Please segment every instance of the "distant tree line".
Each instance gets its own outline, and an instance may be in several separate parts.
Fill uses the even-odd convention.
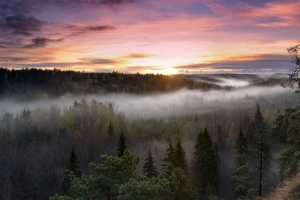
[[[198,81],[194,81],[182,76],[171,76],[159,74],[130,74],[114,72],[91,73],[71,71],[69,70],[65,71],[59,69],[47,70],[32,68],[31,69],[11,70],[4,68],[0,68],[0,98],[11,97],[21,100],[31,100],[33,99],[59,97],[67,93],[76,94],[94,94],[115,92],[122,93],[127,93],[142,94],[154,92],[164,92],[177,90],[181,88],[206,90],[213,89],[220,89],[221,87],[217,85]]]

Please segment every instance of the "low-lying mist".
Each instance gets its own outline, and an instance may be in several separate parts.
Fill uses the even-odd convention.
[[[177,140],[181,140],[189,167],[191,167],[197,135],[207,127],[213,140],[219,144],[220,170],[220,187],[219,196],[228,199],[235,199],[231,179],[232,173],[230,169],[234,164],[234,146],[238,131],[241,127],[245,135],[249,136],[252,131],[251,122],[258,103],[262,111],[266,117],[270,134],[272,123],[278,110],[283,110],[286,104],[295,105],[299,100],[299,96],[294,94],[294,90],[278,86],[268,87],[257,86],[252,88],[248,86],[226,90],[213,90],[207,91],[182,89],[174,92],[164,93],[156,93],[144,95],[135,95],[122,93],[91,95],[76,95],[66,94],[56,99],[49,99],[46,94],[41,100],[22,102],[12,99],[8,99],[0,101],[0,118],[4,117],[2,126],[4,135],[12,137],[11,144],[2,139],[0,150],[4,152],[0,160],[3,166],[15,165],[21,168],[27,166],[26,171],[29,178],[25,185],[35,184],[30,177],[34,174],[36,179],[46,180],[56,176],[55,181],[61,181],[64,174],[63,170],[67,164],[70,148],[74,145],[80,159],[81,169],[86,174],[92,173],[88,166],[90,162],[101,163],[101,154],[115,155],[118,135],[122,129],[126,135],[129,148],[140,160],[136,168],[138,173],[143,173],[143,165],[147,156],[148,148],[152,150],[156,168],[160,170],[164,162],[166,152],[170,139],[174,146]],[[273,159],[267,163],[267,169],[264,173],[264,183],[263,190],[265,194],[277,186],[278,178],[278,164],[276,159],[283,148],[284,144],[277,144],[272,149]],[[97,102],[95,106],[80,107],[79,118],[75,117],[74,101],[81,102],[84,98],[90,106],[94,98]],[[107,134],[108,126],[112,122],[115,136],[112,142]],[[26,120],[26,112],[22,113],[23,108],[32,110],[32,120]],[[50,174],[45,174],[43,163],[47,163],[48,169],[56,169]],[[59,191],[59,184],[49,184],[44,188],[54,187],[53,191]],[[37,166],[42,169],[39,173],[32,173],[33,166]],[[25,117],[21,120],[17,119],[16,114],[21,118],[23,113]],[[47,198],[55,193],[50,191]],[[110,106],[108,102],[113,104],[113,112]],[[5,115],[6,111],[15,115]],[[96,113],[92,111],[93,107],[97,109]],[[23,184],[19,184],[19,188],[23,188]],[[15,175],[11,171],[8,175]],[[5,180],[11,179],[5,176]],[[43,179],[44,174],[47,178]],[[35,109],[39,107],[44,109]]]
[[[248,86],[254,83],[257,83],[267,81],[271,79],[278,79],[276,80],[283,79],[287,79],[289,75],[285,74],[195,74],[193,75],[185,75],[185,78],[190,79],[191,79],[197,82],[198,81],[210,83],[218,85],[223,87],[227,86],[240,87]]]
[[[19,113],[25,108],[34,109],[38,107],[47,108],[53,105],[56,105],[62,108],[72,106],[75,100],[79,102],[83,99],[87,100],[89,103],[93,99],[103,103],[108,102],[112,103],[115,110],[123,113],[131,119],[140,118],[166,118],[172,116],[209,113],[209,112],[220,109],[237,108],[241,107],[244,108],[254,107],[258,104],[265,104],[267,101],[272,104],[282,105],[298,103],[299,98],[292,89],[284,88],[277,86],[271,87],[249,87],[237,88],[233,90],[218,90],[206,91],[182,89],[174,92],[166,93],[160,93],[144,95],[136,95],[120,93],[116,94],[86,95],[72,96],[74,95],[68,94],[64,95],[57,99],[50,99],[46,98],[29,102],[18,102],[11,99],[9,100],[2,100],[0,103],[0,116],[3,116],[7,112],[15,114]]]

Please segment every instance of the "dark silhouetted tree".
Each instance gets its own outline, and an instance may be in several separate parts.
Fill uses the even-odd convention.
[[[287,138],[286,142],[287,146],[286,147],[281,153],[278,160],[280,165],[279,170],[280,178],[282,181],[295,175],[300,171],[300,116],[300,104],[299,104],[293,108],[289,107],[286,108],[285,113],[286,114],[277,116],[276,122],[277,128],[281,128],[280,127],[285,125],[285,121],[287,117],[288,120]]]
[[[163,161],[164,161],[163,168],[169,163],[167,162],[171,162],[175,167],[176,158],[175,160],[175,150],[171,142],[170,140],[168,148],[166,151],[168,152],[165,155],[165,157]]]
[[[284,115],[278,115],[276,121],[275,128],[282,128],[285,123],[283,122],[288,121],[287,132],[287,141],[286,139],[287,146],[282,152],[279,157],[280,169],[279,171],[281,180],[284,180],[297,174],[300,170],[300,119],[299,121],[300,115],[300,103],[293,108],[287,107]],[[300,69],[300,58],[298,53],[300,49],[300,43],[287,49],[291,57],[292,61],[296,66],[290,69],[292,74],[289,74],[289,80],[288,84],[283,84],[283,86],[288,86],[294,89],[294,85],[295,81],[298,85],[298,87],[295,91],[295,93],[300,93],[300,79],[299,75]]]
[[[155,162],[152,156],[151,150],[149,148],[148,153],[148,155],[146,159],[145,158],[144,168],[143,166],[143,171],[146,176],[150,178],[155,177],[158,175],[157,169],[154,165],[154,161]]]
[[[252,156],[251,160],[251,164],[253,169],[254,183],[255,185],[255,179],[258,184],[258,196],[262,195],[263,173],[265,166],[264,166],[267,159],[269,155],[269,150],[270,142],[271,138],[269,137],[265,121],[260,109],[259,105],[257,105],[257,108],[255,114],[254,112],[254,117],[252,133],[249,142],[249,150],[250,156]],[[257,173],[258,177],[256,180],[255,177]]]
[[[288,86],[292,88],[294,88],[294,82],[298,83],[298,87],[295,92],[295,93],[299,93],[300,91],[300,80],[299,76],[300,68],[300,58],[298,53],[300,49],[300,44],[293,46],[287,49],[288,53],[290,54],[292,61],[290,61],[296,65],[294,68],[290,68],[291,72],[291,74],[289,74],[289,80],[287,84],[281,84],[284,86]]]
[[[108,130],[108,135],[112,137],[114,132],[114,129],[112,125],[111,120],[109,121]]]
[[[237,199],[244,199],[249,198],[252,194],[253,190],[251,186],[251,180],[252,178],[250,172],[251,170],[247,160],[249,159],[248,144],[247,140],[244,135],[242,131],[241,126],[238,135],[238,137],[235,143],[235,150],[234,165],[231,169],[232,173],[232,181],[234,185],[234,189],[236,194]]]
[[[176,167],[180,167],[187,175],[188,173],[188,166],[186,158],[185,152],[183,148],[179,139],[178,138],[175,150],[175,165]]]
[[[119,138],[117,152],[118,150],[118,155],[119,157],[123,156],[124,153],[128,146],[126,144],[126,139],[123,131],[121,130]]]
[[[206,126],[204,130],[204,132],[200,132],[197,137],[197,140],[195,146],[194,157],[192,163],[193,180],[195,185],[199,190],[201,197],[205,197],[209,186],[210,196],[212,189],[215,193],[216,192],[218,180],[218,158],[216,158],[216,150],[213,143],[209,133]]]
[[[80,168],[79,163],[78,156],[76,155],[74,146],[72,146],[71,152],[69,160],[69,164],[67,166],[68,171],[64,174],[68,175],[64,178],[62,188],[64,193],[67,194],[71,186],[71,182],[70,175],[72,174],[76,177],[80,177],[82,173],[79,169]]]

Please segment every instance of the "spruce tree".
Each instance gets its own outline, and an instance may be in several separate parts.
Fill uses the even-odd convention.
[[[143,169],[144,174],[149,178],[156,177],[158,174],[157,169],[154,165],[154,161],[155,162],[152,156],[151,150],[149,149],[148,151],[148,155],[146,159],[145,158],[145,163]]]
[[[238,135],[238,137],[235,143],[235,150],[234,165],[231,169],[232,173],[232,180],[237,199],[241,199],[249,197],[250,194],[251,196],[251,184],[250,167],[247,161],[249,157],[248,150],[248,143],[242,131],[241,126]]]
[[[279,170],[280,178],[282,181],[295,175],[300,171],[300,127],[299,123],[300,109],[300,104],[297,105],[297,106],[293,108],[287,107],[285,111],[285,115],[281,115],[277,117],[276,122],[277,126],[284,125],[284,121],[288,118],[287,140],[286,141],[287,145],[280,155],[278,160],[280,165]]]
[[[108,127],[108,135],[112,137],[114,132],[114,130],[110,119]]]
[[[197,139],[195,146],[194,157],[192,163],[192,167],[194,183],[196,187],[198,187],[201,196],[205,196],[208,187],[212,188],[215,191],[217,187],[218,177],[218,164],[216,156],[217,154],[211,138],[206,126],[203,133],[201,132],[198,134]]]
[[[71,186],[71,180],[70,176],[71,174],[76,177],[80,177],[82,174],[82,172],[78,169],[80,168],[79,163],[78,156],[76,155],[74,146],[72,146],[71,152],[69,160],[69,164],[67,166],[68,171],[65,173],[66,175],[65,179],[64,177],[62,188],[64,193],[67,194]]]
[[[285,116],[279,116],[277,120],[276,119],[277,124],[283,123],[284,117],[287,122],[287,139],[286,141],[287,145],[279,157],[280,168],[280,172],[279,170],[281,180],[291,177],[297,174],[300,170],[300,125],[299,121],[300,115],[300,102],[298,105],[292,108],[287,108]],[[300,93],[300,80],[299,76],[300,68],[300,58],[299,54],[300,48],[300,44],[291,47],[287,49],[292,59],[292,63],[296,65],[294,68],[291,68],[291,74],[289,74],[289,83],[282,86],[288,86],[294,88],[295,84],[299,86],[297,88],[294,93]]]
[[[253,128],[251,137],[249,143],[249,147],[250,153],[252,157],[251,159],[252,161],[251,166],[252,164],[254,175],[254,177],[257,176],[257,179],[254,178],[258,184],[258,196],[262,196],[262,189],[263,177],[264,163],[269,155],[269,142],[270,138],[268,137],[268,133],[265,121],[260,109],[259,105],[257,105],[257,108],[255,113],[254,116]]]
[[[121,129],[120,135],[120,139],[119,137],[117,152],[118,150],[118,157],[124,156],[123,155],[128,146],[126,144],[126,139],[124,134],[122,130]]]
[[[168,152],[165,155],[165,157],[163,161],[164,161],[163,168],[165,168],[168,164],[170,162],[175,166],[176,159],[175,158],[175,150],[171,142],[170,140],[168,148],[166,151]]]
[[[180,167],[185,173],[186,174],[188,174],[188,168],[185,152],[183,148],[179,139],[177,141],[175,152],[175,165],[176,167]]]

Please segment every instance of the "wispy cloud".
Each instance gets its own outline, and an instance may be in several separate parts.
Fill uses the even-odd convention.
[[[32,39],[32,40],[31,44],[29,44],[23,47],[26,48],[34,48],[45,47],[47,44],[52,43],[58,43],[63,41],[63,39],[56,39],[40,38],[36,38]]]
[[[123,63],[123,61],[119,59],[112,59],[96,58],[80,58],[81,64],[92,65],[101,65],[105,64],[114,65],[118,64]]]
[[[3,21],[0,21],[0,26],[4,31],[8,31],[10,30],[12,34],[17,34],[21,35],[30,36],[35,32],[41,31],[42,26],[46,23],[44,22],[39,20],[32,16],[27,16],[20,14],[21,15],[10,16],[6,16]]]
[[[286,53],[286,48],[299,42],[300,22],[300,1],[256,1],[194,0],[181,0],[167,1],[155,0],[151,1],[141,0],[49,0],[42,1],[30,0],[0,0],[0,55],[4,55],[0,61],[0,65],[4,67],[46,67],[59,67],[72,69],[99,70],[109,70],[135,72],[139,70],[141,72],[176,73],[180,72],[191,73],[203,70],[229,70],[233,71],[252,70],[284,70],[290,63]]]
[[[115,27],[113,26],[108,25],[98,26],[100,25],[94,26],[82,26],[80,27],[75,25],[71,25],[66,28],[73,30],[72,31],[71,36],[81,35],[89,32],[95,32],[110,31],[115,29]]]
[[[179,70],[180,73],[187,72],[197,73],[202,72],[233,72],[256,73],[270,73],[283,72],[287,72],[292,65],[289,61],[289,57],[286,55],[279,55],[268,54],[264,55],[253,55],[235,56],[231,56],[226,62],[225,60],[219,61],[213,61],[205,63],[198,63],[186,65],[179,66],[173,67]]]
[[[143,58],[147,58],[155,56],[154,54],[148,54],[134,53],[135,54],[131,54],[123,57],[124,58],[134,59],[137,58],[135,59]]]

